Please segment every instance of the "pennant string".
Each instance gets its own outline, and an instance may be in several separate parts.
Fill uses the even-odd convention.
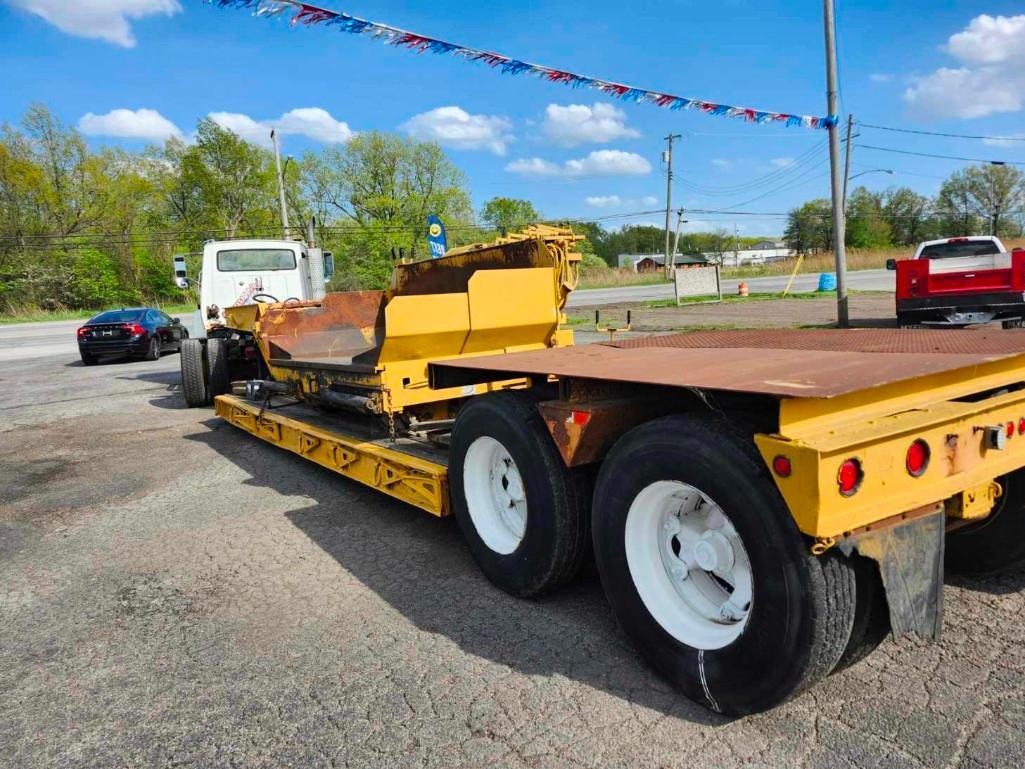
[[[420,53],[450,54],[463,57],[472,62],[479,62],[509,75],[533,74],[544,80],[577,88],[588,87],[624,101],[645,102],[671,110],[696,109],[710,115],[739,118],[755,124],[777,123],[790,127],[803,127],[815,129],[831,128],[837,125],[837,116],[808,116],[738,107],[643,89],[529,63],[495,53],[470,48],[359,18],[344,12],[327,9],[297,0],[206,0],[217,7],[251,10],[257,17],[276,17],[289,10],[295,11],[290,24],[316,25],[321,24],[333,26],[348,34],[367,34],[388,44]]]

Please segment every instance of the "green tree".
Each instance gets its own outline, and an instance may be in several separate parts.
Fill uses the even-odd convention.
[[[967,174],[963,169],[953,172],[943,183],[936,201],[936,207],[942,236],[963,236],[975,234],[980,231],[981,226],[976,205],[971,192]]]
[[[874,193],[863,187],[859,187],[850,194],[847,203],[847,217],[845,233],[845,242],[848,247],[868,249],[879,249],[891,246],[891,227],[883,213],[883,194]]]
[[[1025,175],[1016,167],[1005,165],[980,165],[966,168],[964,179],[971,202],[977,215],[987,222],[989,235],[1008,234],[1008,228],[1012,223],[1012,214],[1020,208],[1025,196]]]
[[[882,208],[883,216],[890,226],[892,242],[896,245],[909,246],[934,237],[936,233],[935,220],[929,213],[933,203],[929,198],[919,194],[905,186],[887,191],[884,195]]]
[[[501,232],[507,232],[539,221],[543,218],[530,201],[526,200],[503,197],[494,197],[486,202],[480,211],[480,219],[482,223]]]
[[[784,237],[787,247],[801,254],[813,253],[827,250],[831,247],[832,233],[831,206],[830,201],[823,199],[815,199],[789,211]]]

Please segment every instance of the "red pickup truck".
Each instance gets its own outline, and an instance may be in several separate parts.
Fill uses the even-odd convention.
[[[931,241],[920,244],[913,258],[904,260],[887,260],[887,269],[896,270],[896,314],[900,325],[927,325],[960,327],[1000,320],[1005,327],[1021,327],[1025,318],[1025,248],[1008,253],[999,239],[993,236],[970,236]]]

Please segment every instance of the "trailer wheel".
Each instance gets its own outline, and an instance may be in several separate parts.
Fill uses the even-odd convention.
[[[888,605],[878,566],[872,559],[855,554],[850,558],[855,572],[856,584],[854,617],[850,637],[842,656],[832,672],[838,673],[860,662],[879,646],[889,634],[891,630]]]
[[[206,378],[204,345],[200,339],[187,339],[182,341],[180,358],[182,389],[188,407],[199,407],[209,405],[209,399]]]
[[[226,340],[217,338],[207,340],[206,351],[206,364],[208,397],[212,399],[217,396],[228,393],[231,388],[231,380],[228,356],[228,344]]]
[[[788,699],[828,674],[840,659],[848,643],[854,619],[855,575],[849,560],[832,551],[813,557],[749,438],[718,417],[686,415],[661,418],[632,429],[617,442],[603,464],[595,488],[592,527],[596,559],[604,590],[619,624],[649,662],[692,699],[725,714],[740,715],[766,710]]]
[[[948,534],[945,542],[946,566],[953,572],[968,575],[980,575],[993,574],[1025,566],[1025,468],[996,479],[1003,491],[989,516],[977,523],[967,525]]]
[[[477,565],[492,582],[508,592],[521,597],[537,596],[563,585],[576,575],[587,553],[589,542],[589,474],[583,468],[566,468],[536,408],[536,402],[528,393],[507,391],[474,397],[459,413],[451,436],[449,473],[451,502],[456,518]]]

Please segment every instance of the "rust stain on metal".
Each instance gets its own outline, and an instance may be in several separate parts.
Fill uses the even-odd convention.
[[[457,381],[464,384],[512,375],[586,378],[675,387],[692,387],[796,397],[832,397],[857,390],[940,372],[979,365],[1010,354],[941,354],[913,353],[893,354],[785,348],[659,347],[651,346],[626,348],[599,343],[585,346],[447,361],[431,364],[436,382]]]
[[[959,330],[947,329],[939,330],[917,329],[913,331],[894,329],[789,329],[773,330],[698,331],[603,342],[602,345],[622,349],[653,348],[707,348],[726,349],[759,348],[818,351],[880,353],[959,354],[986,354],[1001,355],[1025,353],[1025,334],[1000,330],[972,329]]]
[[[396,265],[393,277],[393,295],[400,296],[466,292],[468,279],[478,270],[553,267],[556,261],[541,240],[531,239],[520,241],[493,245],[443,258]]]
[[[631,398],[619,398],[592,402],[552,401],[540,403],[538,408],[566,465],[573,466],[583,465],[599,461],[623,433],[642,422],[668,412],[671,407],[664,402]]]
[[[383,291],[358,291],[327,294],[321,302],[315,304],[307,303],[297,306],[278,304],[266,311],[261,322],[261,332],[276,352],[272,357],[299,359],[352,359],[374,353],[383,338],[385,295]]]

